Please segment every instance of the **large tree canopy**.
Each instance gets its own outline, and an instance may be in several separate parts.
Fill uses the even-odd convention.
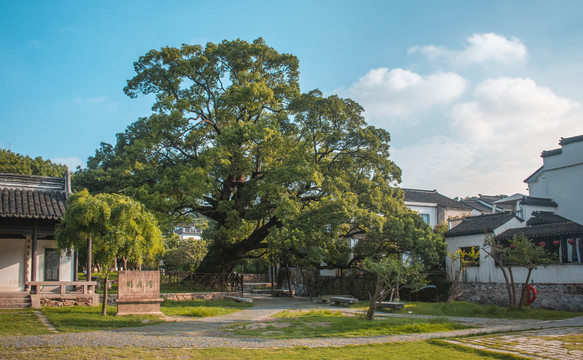
[[[317,265],[322,261],[332,264],[345,262],[349,248],[345,239],[358,236],[369,239],[369,250],[388,247],[383,243],[389,233],[399,237],[400,250],[405,251],[432,246],[412,238],[415,227],[412,213],[404,207],[400,191],[392,187],[400,181],[400,170],[389,158],[389,134],[384,130],[367,125],[362,116],[362,107],[353,101],[335,96],[325,97],[317,90],[301,94],[298,82],[298,59],[292,55],[279,53],[257,38],[252,44],[239,40],[205,45],[184,45],[180,48],[168,47],[148,52],[134,64],[137,75],[129,80],[124,90],[130,97],[146,94],[156,94],[152,116],[138,120],[122,134],[118,134],[116,146],[103,143],[85,169],[75,176],[77,186],[87,187],[94,192],[114,192],[134,196],[149,207],[167,226],[180,217],[195,212],[214,220],[205,235],[211,242],[208,254],[199,267],[199,271],[229,271],[238,259],[254,255],[272,243],[272,249],[292,247],[310,254],[310,262]]]

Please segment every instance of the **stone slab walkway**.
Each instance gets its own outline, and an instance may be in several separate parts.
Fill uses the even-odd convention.
[[[553,321],[494,319],[471,318],[450,318],[473,328],[446,332],[387,336],[319,338],[313,339],[290,339],[282,340],[255,338],[240,338],[228,336],[221,328],[235,323],[246,321],[261,322],[269,319],[271,315],[284,310],[325,308],[330,309],[329,305],[313,303],[303,298],[275,298],[258,295],[253,295],[255,306],[235,313],[211,318],[193,319],[180,318],[176,321],[151,326],[84,333],[5,337],[0,337],[0,346],[18,348],[36,346],[92,346],[174,348],[190,347],[199,348],[222,347],[251,348],[280,348],[301,346],[306,347],[321,347],[355,345],[425,340],[436,338],[456,338],[473,335],[483,335],[509,331],[539,331],[571,328],[583,335],[583,317],[565,320]],[[473,344],[469,340],[463,343],[468,345],[490,347],[486,337],[475,337],[474,339],[485,339],[480,343]],[[335,308],[347,312],[357,312],[358,310],[343,308]],[[413,317],[413,315],[378,315],[383,316],[402,316]],[[513,344],[515,339],[506,341]],[[550,357],[554,359],[564,359],[560,357]]]

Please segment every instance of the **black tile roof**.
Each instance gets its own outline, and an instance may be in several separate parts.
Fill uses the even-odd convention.
[[[467,205],[438,193],[436,190],[403,189],[404,193],[404,200],[409,202],[430,203],[434,203],[443,208],[448,209],[455,209],[462,210],[470,212],[473,209]]]
[[[551,212],[541,211],[536,211],[532,213],[532,217],[527,221],[527,226],[532,226],[546,224],[566,222],[569,222],[570,220],[558,215]]]
[[[570,137],[566,138],[561,138],[560,142],[558,143],[562,146],[576,142],[583,141],[583,135],[579,135],[579,136]]]
[[[66,202],[65,179],[40,176],[8,174],[0,174],[0,218],[19,218],[42,219],[58,220],[63,218]]]
[[[556,207],[558,206],[556,202],[555,203],[552,199],[546,198],[534,197],[530,196],[526,196],[524,197],[523,197],[521,201],[520,201],[522,205],[544,206],[551,207]]]
[[[478,211],[482,212],[483,213],[491,213],[491,208],[485,205],[479,201],[475,198],[467,198],[461,201],[463,203],[473,208]]]
[[[543,151],[542,150],[541,157],[544,157],[542,158],[558,155],[562,153],[562,149],[558,148],[560,149],[556,149],[545,151],[547,150]]]
[[[583,226],[572,221],[567,221],[565,222],[551,223],[525,227],[509,229],[495,237],[500,240],[506,240],[510,239],[515,235],[522,234],[532,239],[535,238],[564,237],[583,237]]]
[[[444,233],[445,237],[461,236],[466,235],[481,234],[494,231],[497,228],[515,217],[514,213],[510,212],[502,212],[504,213],[499,213],[475,216],[466,218],[458,225]]]

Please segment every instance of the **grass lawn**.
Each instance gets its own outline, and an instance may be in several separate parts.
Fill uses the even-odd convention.
[[[440,316],[473,317],[492,318],[519,319],[557,320],[575,317],[579,316],[583,316],[583,312],[573,312],[553,310],[538,309],[534,309],[523,307],[515,309],[493,305],[481,305],[464,301],[457,301],[453,303],[447,303],[409,302],[405,304],[405,308],[400,310],[377,310],[397,314],[431,315]],[[360,302],[352,306],[356,308],[368,308],[368,302]]]
[[[252,307],[253,305],[249,303],[240,303],[229,300],[201,300],[179,301],[164,300],[161,304],[161,310],[165,315],[172,316],[184,316],[201,317],[218,316],[232,313],[243,309]]]
[[[0,310],[0,336],[8,336],[31,335],[49,334],[51,333],[40,321],[31,309],[20,309],[18,310]]]
[[[365,320],[362,316],[352,316],[342,315],[339,311],[321,310],[313,310],[311,311],[284,311],[274,315],[278,320],[259,323],[241,323],[230,326],[228,330],[239,336],[248,337],[279,338],[285,339],[290,338],[338,337],[372,336],[435,332],[462,329],[467,327],[458,324],[452,323],[444,319],[414,319],[400,318],[376,319],[372,321]]]
[[[161,319],[154,316],[140,316],[134,315],[115,317],[117,310],[115,306],[108,306],[107,309],[108,316],[101,316],[101,306],[93,307],[76,306],[74,307],[43,307],[42,311],[59,332],[79,332],[114,329],[117,328],[145,326],[165,322]]]
[[[490,359],[524,359],[520,357],[476,350],[469,348],[454,346],[434,341],[420,341],[414,342],[353,346],[317,348],[306,348],[302,347],[281,349],[246,349],[224,348],[202,349],[160,349],[138,348],[70,347],[69,348],[51,347],[16,349],[9,348],[0,350],[3,359],[27,359],[34,358],[66,360],[71,359],[159,359],[163,358],[200,359],[310,359],[411,359],[423,360],[446,359],[467,360]]]

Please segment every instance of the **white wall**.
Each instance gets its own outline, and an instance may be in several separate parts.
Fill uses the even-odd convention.
[[[562,153],[560,154],[543,158],[544,166],[544,171],[537,179],[537,181],[529,183],[529,195],[537,197],[544,197],[553,199],[558,205],[556,212],[557,214],[576,222],[583,224],[583,183],[581,179],[583,179],[583,142],[576,142],[562,147]]]
[[[19,291],[24,290],[24,275],[25,253],[26,239],[0,239],[0,291]]]
[[[420,214],[429,214],[429,220],[430,220],[429,224],[432,228],[433,227],[438,224],[437,223],[437,205],[433,206],[428,206],[416,205],[413,203],[405,202],[405,205],[410,209],[419,213]]]

